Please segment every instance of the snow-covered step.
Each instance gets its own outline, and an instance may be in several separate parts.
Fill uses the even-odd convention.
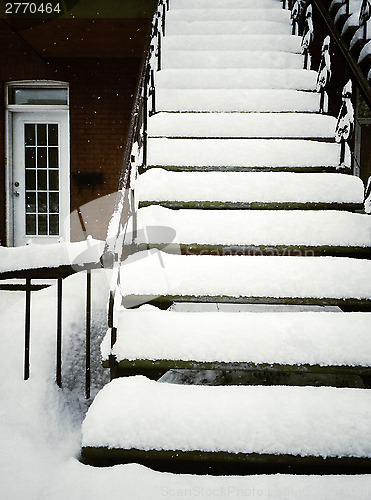
[[[156,89],[156,107],[158,111],[183,112],[183,111],[206,112],[309,112],[314,113],[319,111],[319,94],[312,92],[300,91],[285,89],[240,89],[236,90],[232,89]]]
[[[200,35],[240,35],[269,34],[273,33],[277,35],[287,35],[290,31],[290,25],[289,21],[285,22],[254,20],[234,21],[216,20],[204,21],[172,21],[167,24],[166,32],[166,36],[177,35],[177,36]]]
[[[171,9],[167,12],[166,19],[166,23],[170,24],[175,21],[191,22],[210,21],[264,21],[289,22],[291,14],[289,10],[283,9],[260,8],[259,6],[252,8],[247,7],[239,8],[229,8],[230,2],[226,3],[226,8],[199,8],[195,9],[191,8],[179,9]]]
[[[260,7],[251,8],[229,8],[230,2],[226,3],[226,8],[217,8],[177,9],[171,9],[167,12],[166,19],[166,24],[169,25],[176,21],[190,22],[211,21],[263,21],[290,22],[290,11],[285,9],[258,8]]]
[[[156,203],[173,206],[195,206],[233,207],[246,206],[250,208],[304,207],[323,208],[361,208],[363,203],[364,187],[360,178],[349,175],[334,173],[255,172],[173,172],[158,168],[149,170],[139,176],[135,183],[135,194],[140,205]]]
[[[286,52],[272,51],[192,51],[168,50],[162,60],[162,69],[177,68],[271,68],[275,69],[280,68],[300,69],[303,68],[303,55]]]
[[[371,313],[311,312],[212,312],[208,311],[194,312],[166,311],[147,305],[136,309],[122,309],[117,312],[117,341],[111,350],[110,345],[110,331],[102,344],[102,355],[106,362],[112,353],[120,364],[124,361],[127,366],[134,361],[171,361],[207,363],[300,365],[344,366],[371,367],[370,323]]]
[[[258,8],[271,9],[269,8],[278,9],[283,9],[280,0],[260,0],[258,6],[256,0],[171,0],[171,4],[170,6],[171,10],[180,9],[225,9],[227,8],[232,9],[254,9]]]
[[[181,248],[186,248],[188,252],[222,251],[229,248],[244,249],[248,252],[270,252],[273,256],[279,248],[287,254],[300,254],[300,249],[306,254],[311,254],[307,249],[347,252],[364,248],[369,252],[371,245],[371,218],[367,215],[336,211],[244,210],[174,210],[154,205],[139,209],[137,214],[138,232],[137,244],[141,247],[153,247],[158,246],[165,251],[177,251]]]
[[[300,69],[271,69],[265,68],[259,69],[164,69],[157,73],[156,78],[156,88],[165,89],[289,89],[311,91],[315,90],[317,75],[315,71]]]
[[[260,51],[269,51],[273,50],[286,52],[301,53],[301,36],[285,34],[270,34],[260,35],[256,34],[246,35],[238,35],[230,34],[228,35],[174,35],[163,37],[163,50],[164,58],[167,50],[216,51],[251,51],[255,50]]]
[[[134,253],[125,260],[120,269],[121,277],[121,292],[125,306],[130,307],[148,302],[163,302],[170,303],[174,301],[265,303],[290,303],[332,305],[344,305],[354,307],[371,306],[371,260],[340,257],[244,256],[214,256],[176,255],[158,251],[158,249]]]
[[[223,169],[237,170],[250,169],[261,169],[265,168],[272,169],[299,170],[309,169],[313,171],[335,168],[339,165],[340,153],[340,144],[298,139],[294,141],[289,139],[193,139],[149,138],[148,143],[148,166],[162,166],[170,169],[195,170],[200,169],[204,170]],[[346,148],[346,164],[350,164],[349,155],[349,147]]]
[[[315,138],[324,138],[334,141],[334,137],[336,125],[336,118],[328,115],[296,113],[283,113],[279,114],[263,113],[219,113],[215,114],[197,113],[161,113],[151,116],[148,123],[148,137],[185,137],[208,138]]]
[[[189,460],[197,460],[198,473],[206,460],[208,466],[218,459],[222,461],[221,470],[227,471],[229,461],[242,463],[241,468],[247,473],[254,460],[263,463],[270,459],[276,462],[296,465],[307,457],[323,466],[329,465],[338,466],[338,473],[347,458],[356,460],[356,465],[370,466],[367,460],[371,455],[371,391],[359,389],[316,387],[209,386],[181,385],[160,383],[139,376],[113,380],[102,389],[89,409],[82,428],[82,456],[85,463],[99,465],[105,460],[113,460],[110,464],[131,462],[148,464],[150,459],[171,460],[172,464]]]

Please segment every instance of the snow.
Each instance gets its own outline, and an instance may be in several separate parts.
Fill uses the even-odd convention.
[[[352,48],[356,45],[358,41],[363,41],[363,37],[364,29],[363,24],[355,33],[352,38],[350,42],[350,48]],[[371,27],[371,23],[369,19],[367,22],[367,32],[370,33]]]
[[[138,309],[123,309],[119,311],[117,319],[118,339],[111,352],[109,338],[102,345],[103,359],[108,359],[109,354],[113,353],[119,361],[124,359],[177,360],[266,363],[327,365],[371,366],[371,344],[369,340],[370,313],[312,312],[185,312],[163,311],[150,306],[142,306]]]
[[[313,92],[309,92],[281,89],[240,89],[236,90],[230,89],[157,89],[156,94],[156,105],[158,111],[199,111],[234,112],[238,111],[255,112],[269,112],[292,111],[299,112],[303,111],[314,112],[318,112],[319,108],[319,94]]]
[[[247,202],[320,202],[363,203],[364,186],[360,178],[344,174],[328,173],[258,172],[171,172],[158,168],[153,168],[138,177],[134,185],[136,196],[138,201],[150,200],[157,201],[178,200],[183,201],[224,201]]]
[[[371,487],[371,476],[315,476],[269,475],[238,477],[219,477],[180,475],[158,473],[135,464],[102,469],[85,466],[77,461],[81,446],[81,421],[89,404],[83,400],[84,378],[84,339],[85,275],[80,273],[64,279],[63,320],[63,389],[58,389],[54,383],[56,291],[55,286],[32,294],[31,377],[27,382],[22,380],[24,329],[24,292],[0,292],[0,322],[2,329],[0,340],[0,397],[2,401],[0,443],[2,450],[0,465],[2,473],[1,497],[5,500],[44,499],[50,500],[81,499],[100,500],[108,495],[125,500],[159,500],[167,497],[234,498],[257,496],[264,498],[289,498],[296,500],[302,496],[316,500],[369,499]],[[193,109],[239,110],[239,99],[243,110],[265,111],[292,110],[314,111],[318,109],[318,94],[283,90],[249,91],[249,98],[254,102],[246,107],[244,90],[207,90],[207,97],[203,90],[183,91],[180,106],[178,89],[167,89],[165,98],[160,89],[157,94],[158,103],[164,102],[167,107],[189,106]],[[99,259],[102,242],[89,241],[94,251],[92,256],[86,245],[61,243],[52,247],[33,244],[17,249],[0,248],[1,270],[9,270],[80,263]],[[268,51],[278,43],[282,43],[278,50],[300,53],[300,37],[282,36],[220,36],[216,39],[208,35],[197,37],[168,37],[164,53],[174,48],[196,51],[219,47],[223,50],[241,50],[241,54],[247,50]],[[106,329],[106,308],[110,279],[103,270],[93,271],[92,376],[92,389],[93,395],[107,382],[108,376],[99,366],[98,346]],[[261,0],[257,10],[255,0],[228,0],[229,20],[241,20],[241,10],[250,7],[251,18],[260,19],[260,7],[267,7],[275,15],[265,14],[264,19],[273,21],[286,14],[281,8],[280,2]],[[171,6],[189,13],[189,7],[197,7],[201,16],[206,7],[220,11],[214,15],[226,20],[226,2],[222,0],[171,0]],[[335,198],[359,198],[360,185],[340,175],[332,186]],[[348,414],[358,407],[357,391],[340,393],[353,396],[345,398]],[[363,429],[349,431],[349,425],[345,424],[345,432],[340,436],[349,442],[355,433],[358,438]],[[328,196],[330,185],[322,173],[325,188],[317,183],[319,195]],[[366,428],[363,438],[366,447],[370,433]],[[344,409],[335,407],[338,422]],[[273,177],[264,177],[272,180],[270,197],[273,189]],[[300,190],[294,195],[301,197],[304,191]],[[282,407],[287,406],[286,393]],[[330,437],[324,444],[332,445]],[[292,403],[301,401],[299,395]],[[305,434],[312,433],[312,425]],[[260,413],[254,422],[261,420]],[[327,406],[334,402],[330,398]],[[308,442],[305,435],[304,446]],[[233,177],[234,181],[243,178]]]
[[[371,283],[369,279],[371,271],[371,261],[340,257],[258,256],[217,256],[173,255],[153,249],[148,251],[139,252],[127,258],[121,266],[121,291],[123,296],[142,296],[145,303],[145,296],[177,295],[182,296],[205,296],[214,297],[221,296],[234,298],[249,297],[302,298],[371,299]]]
[[[269,34],[274,33],[278,35],[283,34],[287,34],[290,26],[289,19],[285,23],[273,21],[264,21],[258,20],[254,21],[249,19],[244,21],[228,21],[220,20],[216,21],[212,20],[192,21],[194,22],[184,21],[173,21],[167,25],[166,36],[177,35],[177,36],[190,35],[221,35],[233,33],[235,35]]]
[[[301,37],[292,35],[278,35],[274,34],[266,35],[231,35],[192,35],[182,36],[173,35],[168,37],[164,37],[162,46],[164,58],[167,50],[190,50],[194,51],[203,50],[216,50],[220,51],[229,50],[244,51],[248,50],[269,51],[274,47],[275,50],[286,52],[301,53]]]
[[[75,500],[100,500],[108,495],[127,500],[160,500],[166,497],[193,495],[202,498],[218,498],[227,494],[228,498],[239,499],[242,494],[250,496],[255,494],[262,498],[286,498],[295,500],[303,493],[312,500],[368,499],[371,486],[371,475],[349,476],[310,476],[268,475],[237,477],[222,477],[179,475],[156,472],[135,464],[100,469],[82,465],[78,460],[81,443],[81,421],[88,405],[82,402],[84,380],[81,356],[81,346],[84,336],[84,274],[76,274],[64,280],[65,297],[64,314],[63,390],[57,389],[54,380],[55,337],[54,333],[55,287],[33,293],[31,361],[31,378],[26,382],[22,380],[23,354],[23,324],[22,311],[24,303],[24,294],[20,292],[0,292],[0,321],[3,329],[0,338],[0,396],[2,401],[0,442],[2,450],[0,465],[2,472],[1,497],[5,500],[43,499],[54,500],[64,500],[68,498]],[[106,326],[106,303],[109,286],[103,271],[93,271],[93,298],[93,359],[99,361],[98,347]],[[95,364],[92,372],[94,393],[106,382],[107,378]]]
[[[256,9],[256,2],[253,0],[228,0],[226,5],[226,0],[171,0],[171,10],[182,9],[225,9],[228,4],[228,9]],[[279,0],[259,0],[259,9],[263,8],[268,9],[273,8],[278,9],[283,8]]]
[[[73,243],[62,242],[43,245],[30,242],[27,246],[13,248],[0,246],[0,272],[47,267],[57,267],[61,265],[81,265],[85,263],[98,263],[104,248],[104,242],[99,240],[95,240],[89,236],[86,240]]]
[[[138,222],[138,236],[137,243],[169,243],[227,245],[309,245],[313,246],[326,245],[361,246],[371,246],[371,218],[367,215],[338,211],[263,210],[232,210],[194,210],[190,209],[182,210],[173,210],[155,205],[139,209],[137,214]],[[170,228],[175,231],[164,231],[163,228]],[[150,232],[146,234],[148,227]]]
[[[303,55],[279,51],[261,51],[257,50],[253,51],[206,51],[168,50],[165,57],[162,60],[162,69],[175,68],[283,68],[300,69],[303,65]]]
[[[269,69],[265,68],[247,69],[208,69],[165,69],[160,71],[156,76],[156,88],[163,89],[259,89],[292,89],[314,91],[315,89],[317,75],[315,71],[299,69]]]
[[[215,21],[267,21],[286,22],[290,20],[290,13],[288,10],[280,9],[271,9],[256,7],[252,9],[240,8],[211,8],[207,9],[203,8],[193,9],[184,9],[178,10],[173,8],[168,11],[166,17],[166,24],[170,26],[173,22],[180,21],[186,22]],[[229,3],[228,1],[227,7],[229,7]],[[166,36],[169,34],[167,31]]]
[[[346,456],[365,457],[371,455],[371,423],[369,417],[371,409],[371,395],[369,391],[354,389],[342,389],[319,387],[199,386],[166,384],[149,380],[141,376],[114,380],[105,386],[91,406],[83,424],[83,446],[105,446],[113,448],[152,450],[176,450],[225,451],[233,453],[258,453],[327,456]]]
[[[371,41],[370,41],[365,44],[360,53],[358,61],[360,63],[368,56],[371,54]]]
[[[319,115],[312,115],[297,113],[293,114],[287,113],[278,114],[264,113],[220,113],[216,114],[184,113],[179,114],[169,113],[157,113],[148,120],[148,137],[232,137],[295,138],[327,138],[333,140],[337,120],[333,116]]]
[[[340,154],[340,145],[324,142],[299,139],[295,140],[283,139],[188,139],[148,138],[148,165],[161,166],[193,166],[232,167],[238,169],[238,167],[270,167],[274,168],[281,167],[335,167],[339,164]],[[347,147],[347,158],[349,155],[349,147]]]

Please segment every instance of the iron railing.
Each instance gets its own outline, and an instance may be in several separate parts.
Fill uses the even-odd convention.
[[[358,89],[363,98],[366,105],[371,109],[371,88],[366,75],[358,63],[355,51],[350,48],[348,41],[341,34],[341,27],[351,15],[349,4],[349,0],[343,0],[333,4],[332,13],[329,12],[330,3],[326,0],[283,0],[283,8],[291,9],[292,27],[292,33],[302,35],[302,51],[304,58],[304,68],[313,69],[312,59],[317,59],[318,63],[317,90],[320,94],[320,113],[327,113],[329,109],[329,101],[334,113],[334,105],[331,100],[337,101],[338,116],[336,129],[334,133],[335,140],[340,143],[339,168],[352,168],[355,175],[361,175],[361,166],[359,160],[354,153],[354,144],[353,137],[355,115],[353,103],[355,94],[354,90]],[[367,22],[370,17],[370,5],[369,0],[363,0],[358,20],[358,26],[354,27],[353,33],[359,28],[363,28],[363,46],[367,41]],[[342,57],[341,65],[331,65],[331,49],[334,45],[337,49],[337,60]],[[342,16],[336,16],[336,6],[339,10],[344,7]],[[347,150],[350,154],[350,158],[347,158]],[[322,35],[321,41],[317,38]],[[341,92],[341,103],[339,98]]]
[[[166,27],[166,13],[169,8],[169,0],[159,0],[153,16],[146,49],[143,57],[138,80],[125,148],[122,171],[118,186],[118,190],[113,213],[109,223],[104,251],[101,258],[102,266],[113,270],[108,307],[108,327],[111,332],[111,348],[116,343],[115,310],[121,305],[120,284],[120,266],[123,260],[135,250],[136,225],[136,206],[135,193],[133,185],[138,173],[144,171],[147,165],[148,151],[148,117],[156,113],[155,72],[161,70],[162,64],[162,40],[165,35]],[[115,359],[110,356],[111,374],[115,366]],[[131,235],[128,230],[130,219],[132,222]],[[132,241],[127,245],[128,239]]]
[[[31,319],[32,293],[50,286],[50,281],[55,281],[57,286],[57,293],[56,300],[57,304],[56,317],[56,353],[55,380],[60,389],[62,386],[62,339],[63,283],[63,279],[77,272],[86,272],[85,313],[85,395],[88,400],[90,398],[91,378],[90,353],[91,333],[91,273],[92,269],[100,268],[99,262],[80,266],[74,265],[64,265],[53,268],[40,268],[0,272],[0,290],[21,291],[25,291],[24,352],[24,357],[23,378],[27,381],[30,377],[30,369]]]

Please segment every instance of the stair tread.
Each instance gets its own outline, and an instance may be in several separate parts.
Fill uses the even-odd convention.
[[[296,113],[220,113],[216,114],[198,113],[185,113],[177,114],[160,112],[150,118],[148,125],[148,137],[185,137],[208,138],[218,137],[231,138],[295,138],[299,139],[312,138],[324,138],[333,140],[336,126],[336,118],[328,115]]]
[[[262,19],[252,20],[248,19],[243,21],[237,20],[212,20],[192,21],[172,20],[167,25],[166,36],[170,36],[174,35],[179,36],[195,36],[234,34],[235,35],[269,34],[282,35],[289,33],[290,29],[290,20],[286,18],[285,20],[260,20]]]
[[[230,89],[156,89],[156,106],[159,111],[165,111],[230,112],[296,112],[318,112],[319,108],[319,94],[310,92],[301,91],[286,89],[240,89],[236,90]]]
[[[301,69],[303,66],[303,58],[300,54],[278,51],[274,51],[272,47],[272,51],[246,51],[205,51],[169,50],[163,52],[162,65],[162,69],[181,68],[272,68],[282,68]]]
[[[290,21],[290,11],[285,9],[275,9],[259,7],[249,8],[242,7],[240,8],[230,8],[229,2],[222,8],[207,8],[203,7],[195,9],[193,8],[173,9],[173,8],[168,11],[166,19],[167,24],[169,25],[176,21],[189,21],[187,22],[216,20],[227,21],[270,20],[273,21]]]
[[[111,350],[108,337],[101,348],[106,360],[112,352],[118,360],[186,360],[212,362],[243,362],[271,364],[275,363],[291,365],[299,364],[322,365],[371,366],[371,344],[369,340],[369,329],[371,313],[311,312],[191,312],[165,311],[149,306],[143,306],[138,309],[122,309],[117,314],[117,342]]]
[[[189,68],[176,68],[174,69],[162,69],[156,76],[156,88],[161,89],[292,89],[310,91],[314,91],[316,86],[317,73],[311,70],[297,69],[285,69],[255,68],[251,69],[235,68],[199,68],[195,69]]]
[[[363,203],[363,184],[360,178],[348,175],[335,173],[320,173],[266,172],[171,172],[160,168],[150,169],[138,177],[135,184],[136,194],[138,201],[149,200],[165,201],[170,200],[192,201],[257,202],[291,202],[304,203],[311,202],[334,203]]]
[[[203,50],[218,50],[222,51],[229,50],[243,51],[248,50],[256,50],[260,51],[264,50],[271,51],[273,46],[277,51],[291,52],[301,54],[301,37],[296,35],[284,34],[279,35],[273,34],[269,34],[261,35],[257,34],[251,35],[233,35],[235,34],[223,35],[173,35],[164,37],[163,42],[163,49],[165,54],[167,50],[190,50],[194,51]]]
[[[171,10],[175,10],[179,9],[183,10],[194,9],[227,9],[225,8],[234,9],[256,9],[256,2],[253,0],[183,0],[172,0],[171,5]],[[259,4],[259,8],[271,9],[282,9],[282,6],[279,0],[260,0]]]
[[[234,453],[284,454],[306,456],[341,457],[371,457],[371,434],[370,430],[371,393],[365,390],[316,387],[209,386],[193,386],[158,383],[140,376],[117,379],[106,385],[93,402],[83,423],[83,447],[102,447],[147,450],[198,450],[215,452],[222,451]]]
[[[152,166],[187,167],[228,167],[233,169],[258,167],[300,169],[304,167],[311,169],[316,167],[325,168],[335,168],[339,164],[340,152],[340,144],[327,143],[319,141],[298,139],[294,141],[289,139],[207,139],[148,138],[148,165]],[[346,163],[349,164],[349,148],[347,146]]]
[[[369,279],[371,272],[371,261],[367,260],[337,257],[314,257],[268,256],[199,256],[189,255],[185,256],[169,254],[154,249],[147,251],[139,252],[127,258],[121,266],[121,292],[123,297],[140,296],[173,296],[212,297],[221,296],[238,299],[244,297],[303,298],[367,301],[371,301],[371,283]]]
[[[279,211],[267,210],[263,211],[235,210],[232,213],[228,210],[173,210],[158,206],[152,206],[139,209],[137,216],[138,220],[138,233],[137,244],[147,243],[154,244],[172,244],[180,243],[184,244],[235,245],[268,245],[348,246],[371,247],[371,218],[367,215],[336,211]]]

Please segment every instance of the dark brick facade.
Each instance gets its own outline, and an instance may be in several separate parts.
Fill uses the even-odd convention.
[[[74,211],[80,207],[87,233],[104,240],[110,208],[114,196],[105,197],[116,192],[119,177],[122,167],[123,156],[135,89],[141,62],[137,49],[135,54],[130,53],[126,58],[121,52],[120,57],[95,57],[93,52],[90,57],[73,57],[44,58],[5,22],[0,20],[0,51],[2,58],[0,69],[0,82],[4,96],[4,82],[20,80],[46,79],[68,82],[70,87],[70,169],[71,240],[78,240],[84,237],[79,219]],[[7,244],[5,230],[6,187],[5,182],[5,115],[4,102],[2,98],[0,112],[2,117],[0,128],[0,155],[2,163],[0,170],[0,238],[2,246]],[[142,36],[142,52],[144,45],[144,36]],[[132,28],[135,30],[135,20]]]

